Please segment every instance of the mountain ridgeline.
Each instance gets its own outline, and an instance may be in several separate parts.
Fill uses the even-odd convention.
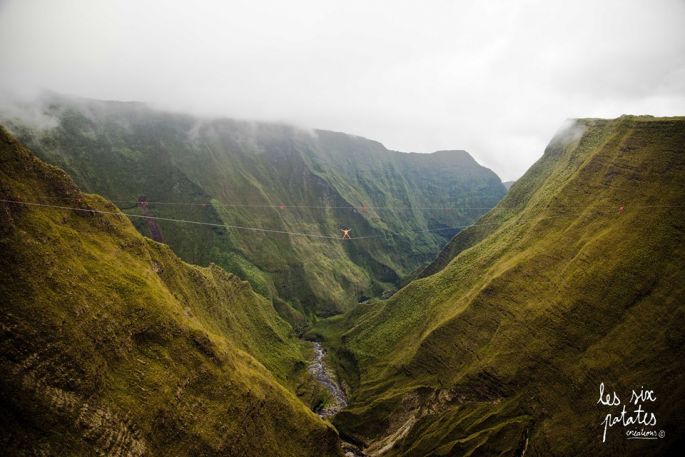
[[[385,149],[380,143],[351,135],[327,131],[307,131],[284,125],[219,119],[205,119],[156,111],[138,103],[104,102],[49,95],[32,108],[36,116],[5,117],[8,127],[42,159],[66,170],[84,190],[105,196],[127,213],[204,222],[215,226],[132,219],[141,233],[166,243],[184,260],[201,265],[215,263],[249,281],[258,293],[273,299],[281,314],[294,323],[303,321],[303,315],[331,315],[345,310],[365,296],[378,296],[399,287],[435,256],[452,236],[496,204],[506,192],[499,178],[463,151],[442,151],[431,154],[402,153]],[[351,228],[352,243],[340,242],[341,228]],[[258,228],[266,231],[234,228]]]
[[[478,456],[675,455],[683,446],[685,324],[685,119],[627,115],[614,120],[584,119],[571,121],[552,139],[541,158],[506,192],[499,179],[461,150],[422,155],[393,152],[370,140],[327,131],[308,132],[283,125],[204,119],[155,111],[141,104],[86,101],[55,96],[45,99],[34,119],[14,117],[9,126],[40,158],[0,127],[0,293],[4,309],[0,319],[0,444],[6,455],[156,455],[333,456],[356,447],[369,456]],[[628,401],[631,391],[653,390],[655,397],[640,404],[657,418],[658,438],[630,440],[625,433],[643,426],[603,425],[608,413],[620,415],[620,409],[597,402],[602,387]],[[313,350],[300,336],[320,341],[314,359],[325,382],[342,384],[345,408],[327,421],[312,412],[314,406],[337,410],[307,369]],[[400,287],[390,298],[357,299]],[[340,240],[340,227],[350,227],[353,240]],[[115,200],[81,192],[79,185]]]
[[[565,456],[588,455],[674,455],[683,448],[685,395],[683,380],[685,344],[685,118],[622,117],[615,120],[575,120],[552,140],[541,159],[512,186],[507,196],[474,226],[459,233],[424,272],[390,299],[359,308],[345,316],[321,322],[316,330],[337,352],[354,392],[349,407],[333,419],[340,433],[366,447],[370,455],[405,456],[450,455]],[[620,406],[613,409],[597,404],[602,383],[627,403],[632,390],[654,389],[656,402],[643,402],[642,408],[655,415],[662,439],[627,440],[627,430],[651,427],[614,425],[605,432],[603,422],[609,412],[620,416]],[[627,407],[630,418],[636,405]]]

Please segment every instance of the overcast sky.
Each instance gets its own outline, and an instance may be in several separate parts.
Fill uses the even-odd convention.
[[[656,0],[634,1],[402,1],[338,0],[284,1],[0,0],[0,92],[25,95],[43,89],[95,98],[144,101],[163,109],[262,120],[286,121],[305,127],[332,129],[365,136],[402,151],[430,152],[441,149],[466,149],[506,180],[518,178],[542,153],[547,141],[567,117],[613,117],[623,114],[685,115],[685,1]]]

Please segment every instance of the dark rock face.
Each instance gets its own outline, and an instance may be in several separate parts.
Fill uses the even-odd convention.
[[[164,242],[164,240],[160,229],[155,219],[155,215],[149,207],[145,197],[138,197],[138,205],[146,219],[147,226],[152,239],[158,242]]]

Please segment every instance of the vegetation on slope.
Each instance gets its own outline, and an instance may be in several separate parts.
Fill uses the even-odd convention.
[[[584,455],[643,455],[674,454],[683,436],[684,389],[681,379],[684,358],[685,298],[685,119],[625,116],[615,120],[577,120],[558,134],[547,148],[543,157],[515,184],[502,202],[474,226],[458,234],[422,278],[412,282],[388,300],[364,307],[351,318],[338,318],[338,324],[320,327],[354,363],[359,377],[349,408],[334,419],[340,432],[360,442],[373,443],[369,451],[385,455]],[[632,389],[655,389],[657,402],[649,404],[667,438],[655,441],[627,440],[622,427],[610,429],[604,444],[602,421],[608,411],[597,404],[600,383],[628,398]]]
[[[159,222],[164,239],[184,260],[203,265],[213,262],[249,281],[256,291],[276,301],[280,311],[294,323],[303,318],[300,313],[326,315],[345,310],[361,296],[372,296],[397,287],[433,257],[461,226],[467,225],[497,203],[506,191],[495,174],[479,165],[465,151],[444,151],[431,154],[409,154],[386,150],[380,143],[340,133],[322,131],[308,132],[284,125],[209,119],[153,111],[141,104],[78,100],[52,95],[43,100],[46,105],[34,107],[47,122],[11,121],[11,129],[43,159],[65,169],[83,189],[104,195],[127,212],[140,213],[136,201],[143,195],[156,216],[338,237],[343,226],[352,228],[352,236],[371,237],[346,243],[331,239]],[[133,220],[140,232],[148,234],[146,221]],[[155,204],[160,201],[191,203],[183,205]],[[445,211],[444,207],[475,208]]]
[[[98,196],[83,194],[63,171],[41,161],[0,128],[0,199],[14,201],[73,201],[82,212],[0,202],[0,293],[3,309],[0,319],[0,441],[5,455],[273,455],[338,455],[336,432],[314,414],[285,386],[294,386],[304,370],[303,349],[289,325],[278,316],[269,301],[253,292],[248,283],[214,265],[203,268],[183,263],[168,247],[142,237],[112,203]]]

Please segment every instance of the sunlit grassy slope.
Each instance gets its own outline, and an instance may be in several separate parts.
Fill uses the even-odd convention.
[[[348,381],[355,384],[351,407],[334,419],[340,431],[390,455],[518,455],[535,456],[562,455],[671,455],[683,443],[685,396],[683,381],[685,310],[685,118],[622,117],[615,120],[576,120],[552,139],[543,156],[511,189],[508,195],[474,227],[457,235],[421,279],[413,281],[389,300],[362,307],[349,316],[321,325],[318,331],[330,337],[344,363],[356,369]],[[596,404],[600,382],[628,397],[632,389],[653,388],[659,400],[651,407],[667,437],[656,441],[626,440],[622,426],[609,431],[606,443],[602,443],[602,422],[607,411]]]
[[[0,321],[0,443],[3,455],[167,455],[254,455],[337,455],[337,436],[334,430],[311,412],[289,389],[306,365],[303,350],[291,327],[277,315],[270,302],[252,291],[248,283],[216,266],[198,267],[182,262],[169,248],[141,236],[124,215],[60,210],[0,202],[0,294],[2,306]],[[82,194],[65,172],[42,162],[0,128],[0,198],[5,200],[68,199],[83,210],[119,211],[112,203],[96,195]]]
[[[380,143],[341,133],[303,130],[278,124],[205,119],[156,111],[137,103],[98,102],[51,95],[35,106],[36,116],[10,120],[11,130],[43,159],[66,170],[84,190],[104,195],[127,212],[137,213],[136,200],[145,195],[154,214],[159,216],[338,237],[342,226],[352,227],[352,236],[371,237],[344,244],[337,240],[159,222],[164,239],[184,260],[203,265],[213,262],[247,280],[263,295],[285,300],[302,313],[327,315],[349,308],[361,295],[375,295],[398,286],[435,255],[457,231],[449,228],[467,225],[497,203],[506,191],[495,174],[477,164],[465,151],[444,151],[431,154],[408,154],[387,150]],[[149,233],[145,221],[135,220],[136,227],[144,234]],[[153,202],[187,202],[195,205],[168,205]],[[475,208],[446,211],[444,207]],[[280,305],[285,315],[293,312]]]

